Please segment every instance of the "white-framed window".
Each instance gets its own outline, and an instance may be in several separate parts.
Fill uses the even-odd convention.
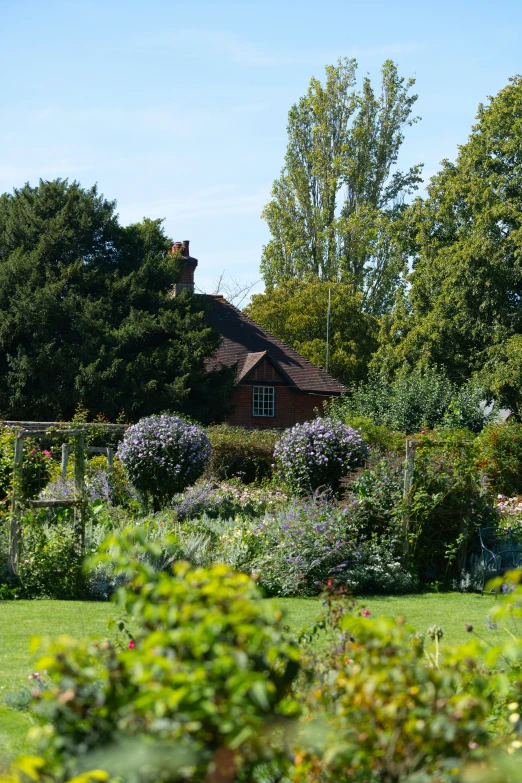
[[[275,388],[272,386],[253,386],[253,416],[271,417],[275,417]]]

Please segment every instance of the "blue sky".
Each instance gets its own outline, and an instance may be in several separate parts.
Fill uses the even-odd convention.
[[[43,178],[68,177],[88,186],[96,183],[107,198],[116,199],[123,223],[162,216],[168,234],[175,239],[191,239],[191,252],[199,258],[197,281],[201,289],[211,292],[220,273],[244,281],[258,281],[261,250],[269,235],[260,214],[284,160],[287,110],[305,92],[311,76],[322,77],[324,65],[342,56],[356,57],[360,73],[377,77],[382,62],[389,57],[397,62],[402,75],[415,77],[421,122],[407,131],[400,163],[404,166],[423,161],[427,178],[436,171],[443,157],[453,159],[470,132],[478,104],[503,87],[510,76],[522,72],[522,4],[520,0],[431,2],[360,2],[331,0],[290,2],[193,2],[99,0],[95,2],[0,0],[0,192]]]

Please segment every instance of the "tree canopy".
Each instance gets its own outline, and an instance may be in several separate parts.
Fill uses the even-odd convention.
[[[520,376],[520,344],[513,336],[522,334],[522,77],[516,77],[485,105],[481,105],[469,141],[460,148],[456,162],[443,161],[442,169],[430,182],[427,199],[415,201],[404,215],[403,247],[411,254],[413,265],[406,289],[400,293],[393,314],[384,318],[380,350],[374,362],[392,371],[431,364],[443,367],[451,379],[461,383],[475,373],[482,373],[485,364],[492,392],[501,392],[514,405],[513,392]]]
[[[79,401],[91,411],[113,419],[122,411],[130,420],[161,411],[183,411],[206,421],[221,418],[234,381],[228,368],[208,375],[203,364],[219,344],[220,336],[204,324],[204,299],[187,292],[174,298],[171,291],[180,274],[179,259],[168,252],[171,244],[158,220],[148,220],[124,228],[119,224],[113,201],[106,200],[95,188],[83,189],[77,182],[41,181],[35,188],[28,185],[0,197],[0,417],[50,420],[70,418]]]
[[[357,62],[346,58],[326,68],[326,80],[324,84],[313,77],[307,93],[290,109],[288,121],[288,144],[281,176],[274,182],[271,199],[262,212],[272,236],[263,251],[261,270],[268,290],[293,279],[306,282],[316,280],[344,283],[351,296],[360,294],[362,309],[376,316],[390,308],[406,258],[395,242],[395,222],[403,207],[404,196],[416,189],[420,179],[420,165],[403,172],[395,168],[403,138],[404,128],[417,120],[411,114],[417,96],[409,94],[415,80],[401,78],[394,63],[386,60],[382,68],[381,94],[376,95],[368,77],[363,80],[362,90],[355,90]]]
[[[328,370],[336,378],[347,385],[364,378],[371,355],[377,348],[378,320],[361,309],[362,294],[353,295],[351,287],[345,284],[316,281],[304,282],[293,279],[265,294],[255,295],[246,311],[248,315],[278,337],[291,345],[308,360],[319,366],[326,366],[326,334],[328,295],[331,290]]]

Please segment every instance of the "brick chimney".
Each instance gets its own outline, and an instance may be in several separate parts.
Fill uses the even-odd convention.
[[[194,273],[198,264],[198,260],[190,256],[189,249],[189,240],[185,240],[172,243],[171,252],[176,253],[181,251],[182,255],[181,260],[182,270],[180,280],[175,286],[174,295],[179,296],[183,290],[188,289],[194,292]]]

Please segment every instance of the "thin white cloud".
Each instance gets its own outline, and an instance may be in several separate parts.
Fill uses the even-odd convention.
[[[320,63],[333,63],[339,58],[339,51],[312,48],[276,50],[265,47],[227,31],[197,29],[189,28],[180,30],[173,34],[142,39],[129,44],[130,47],[146,50],[161,50],[175,45],[183,46],[183,57],[199,56],[202,49],[223,60],[247,67],[268,68],[298,65],[316,65]],[[359,46],[347,46],[344,52],[346,56],[358,58],[391,57],[421,49],[419,42],[391,42],[387,44],[369,47]]]
[[[124,199],[120,199],[118,207],[120,218],[124,224],[141,220],[144,215],[155,215],[168,216],[169,220],[179,222],[195,219],[215,217],[250,215],[255,214],[259,215],[270,194],[270,187],[268,186],[250,191],[244,191],[233,185],[226,184],[188,193],[182,196],[151,201],[144,200],[137,203],[125,203]]]
[[[210,126],[214,135],[218,131],[224,131],[241,117],[245,117],[245,122],[249,116],[267,112],[271,104],[266,101],[227,105],[225,112],[222,105],[189,108],[172,105],[137,108],[118,106],[91,106],[69,107],[64,106],[34,107],[12,110],[5,118],[5,122],[12,128],[20,128],[21,132],[36,125],[68,129],[80,126],[81,131],[87,127],[103,128],[106,132],[110,129],[127,133],[149,132],[168,133],[169,137],[184,138],[192,138],[197,134],[206,135]]]

